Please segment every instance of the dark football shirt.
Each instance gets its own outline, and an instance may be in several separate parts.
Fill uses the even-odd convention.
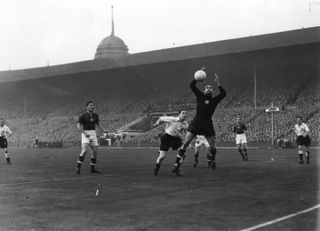
[[[240,123],[236,125],[233,130],[236,134],[243,134],[247,129],[245,125],[241,123]]]
[[[215,110],[218,104],[222,99],[226,97],[226,93],[225,89],[221,86],[218,87],[218,88],[220,92],[217,96],[213,97],[210,95],[206,95],[197,88],[196,85],[197,81],[196,80],[192,80],[191,84],[190,82],[190,87],[193,92],[196,96],[197,105],[196,110],[196,114],[194,120],[197,121],[207,122],[212,123],[212,117]]]
[[[78,121],[82,126],[84,131],[85,130],[95,130],[95,125],[97,124],[98,126],[99,122],[99,119],[98,114],[94,113],[92,113],[86,112],[79,117],[79,121]]]

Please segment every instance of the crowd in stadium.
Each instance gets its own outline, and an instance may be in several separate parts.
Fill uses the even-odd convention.
[[[170,92],[155,90],[148,93],[143,92],[135,97],[120,99],[111,95],[104,97],[95,95],[84,98],[69,99],[62,102],[60,106],[55,103],[50,104],[46,103],[42,110],[41,103],[34,105],[30,102],[31,98],[20,107],[3,107],[2,113],[13,130],[13,134],[10,140],[12,144],[30,146],[37,138],[49,146],[56,143],[71,144],[78,144],[80,140],[79,132],[76,127],[78,115],[85,110],[83,103],[90,98],[96,101],[96,110],[99,114],[101,122],[110,131],[114,131],[145,115],[155,112],[164,113],[177,111],[182,108],[189,110],[188,121],[194,116],[195,99],[191,91],[178,91]],[[254,102],[254,90],[252,86],[233,88],[226,86],[227,96],[218,107],[213,119],[217,134],[217,142],[234,142],[234,135],[231,129],[237,116],[241,117],[248,127],[247,136],[249,142],[271,142],[271,116],[264,110],[272,104],[281,108],[280,112],[274,114],[274,140],[283,135],[293,141],[295,136],[291,129],[294,124],[296,115],[302,115],[310,128],[312,141],[319,141],[319,112],[320,96],[319,89],[312,86],[306,86],[300,90],[292,84],[285,86],[272,86],[268,85],[258,86],[256,102]],[[149,143],[156,145],[159,141],[159,135],[163,131],[163,127],[157,127],[137,137],[128,137],[120,142],[124,144]]]

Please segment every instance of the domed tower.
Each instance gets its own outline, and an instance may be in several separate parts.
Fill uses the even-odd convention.
[[[115,36],[114,31],[113,12],[113,6],[111,7],[112,15],[112,30],[110,36],[107,37],[102,40],[97,48],[95,55],[95,59],[111,58],[114,59],[128,55],[129,55],[127,46],[123,41],[123,40],[118,37]]]

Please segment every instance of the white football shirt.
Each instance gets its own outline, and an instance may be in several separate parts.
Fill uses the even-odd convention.
[[[295,132],[297,136],[300,136],[305,135],[306,132],[309,132],[309,130],[308,126],[304,123],[300,124],[302,125],[296,124],[294,128],[295,128]]]
[[[0,127],[0,136],[2,137],[6,137],[6,138],[13,133],[11,131],[5,124],[4,126]]]
[[[187,129],[188,125],[189,124],[185,121],[181,121],[180,122],[179,117],[174,117],[162,116],[164,117],[160,117],[159,120],[167,123],[165,131],[168,134],[172,136],[178,137],[182,137],[182,132]]]

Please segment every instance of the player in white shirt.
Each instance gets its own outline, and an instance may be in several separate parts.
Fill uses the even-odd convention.
[[[166,116],[160,117],[156,123],[153,125],[156,126],[163,122],[167,124],[166,126],[165,133],[161,138],[161,141],[160,146],[158,159],[157,157],[156,161],[156,165],[154,171],[154,175],[156,176],[157,175],[160,168],[162,162],[165,157],[166,152],[171,148],[175,151],[176,150],[182,145],[182,133],[185,132],[188,127],[188,123],[186,121],[187,113],[188,112],[184,110],[180,110],[179,113],[178,117]]]
[[[4,149],[4,153],[7,163],[7,164],[11,164],[11,161],[10,156],[8,152],[8,141],[7,139],[12,133],[8,126],[6,126],[3,118],[0,118],[0,148],[3,149]]]
[[[201,135],[197,135],[195,140],[195,144],[194,161],[193,166],[194,168],[197,167],[199,161],[198,160],[199,154],[202,147],[207,151],[207,157],[208,167],[212,166],[211,165],[211,159],[210,146],[205,136]]]
[[[309,146],[311,145],[311,141],[309,135],[308,135],[310,131],[308,127],[305,123],[302,122],[302,118],[303,117],[299,116],[297,118],[297,124],[295,124],[294,129],[295,132],[297,136],[296,142],[298,146],[298,152],[300,160],[299,164],[303,164],[304,162],[303,157],[303,153],[305,152],[307,163],[310,163],[310,155]]]

